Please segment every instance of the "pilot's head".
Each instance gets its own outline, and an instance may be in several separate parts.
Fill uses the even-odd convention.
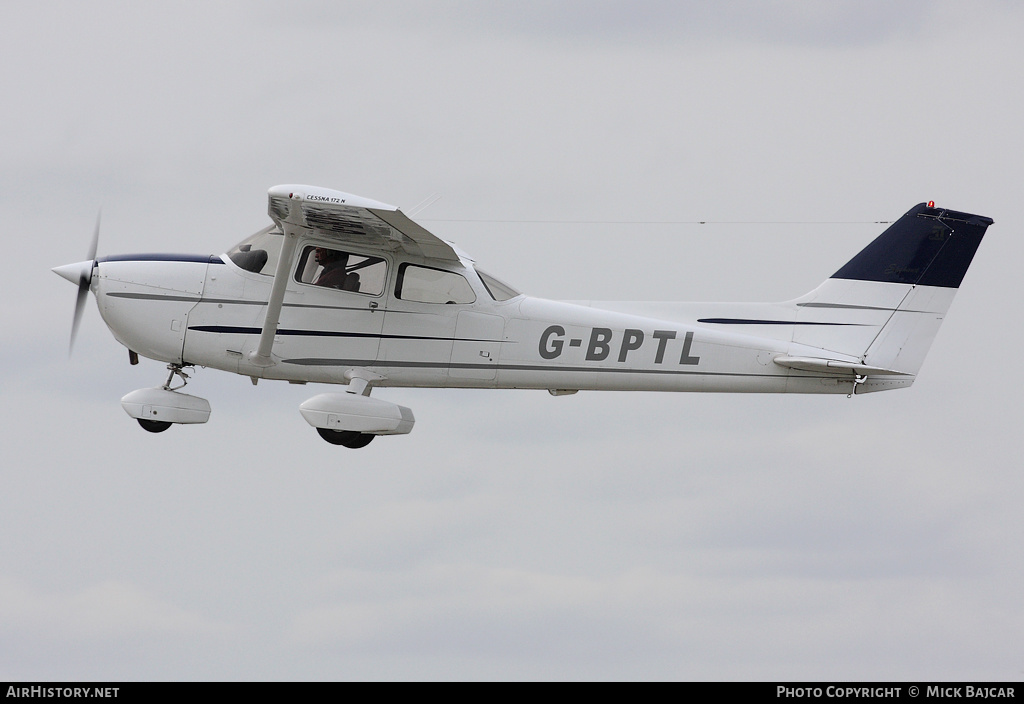
[[[315,258],[317,263],[322,266],[341,264],[347,263],[347,254],[343,252],[322,247],[315,248]]]

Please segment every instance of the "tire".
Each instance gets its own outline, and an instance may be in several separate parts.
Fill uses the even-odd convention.
[[[317,428],[317,432],[323,439],[332,444],[339,445],[352,449],[358,449],[366,446],[374,439],[375,435],[366,433],[361,433],[354,431],[341,431],[322,428]]]
[[[137,419],[140,426],[145,430],[152,433],[159,433],[168,429],[172,424],[169,422],[152,420],[139,418]]]

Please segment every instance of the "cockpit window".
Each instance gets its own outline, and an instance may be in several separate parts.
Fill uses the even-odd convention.
[[[274,276],[283,243],[283,233],[272,224],[241,242],[229,252],[228,256],[234,264],[247,271],[268,276]]]
[[[310,245],[303,248],[295,274],[295,281],[314,285],[370,295],[380,295],[385,287],[387,268],[386,261],[380,258],[357,254],[322,246]]]
[[[462,275],[449,271],[408,264],[403,264],[399,269],[398,279],[396,287],[396,297],[403,300],[427,303],[456,304],[474,303],[476,296],[468,282]]]
[[[485,287],[488,292],[495,301],[500,302],[507,301],[522,294],[510,286],[483,271],[475,269]]]

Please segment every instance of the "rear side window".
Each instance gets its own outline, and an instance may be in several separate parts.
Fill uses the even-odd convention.
[[[476,299],[473,289],[462,275],[448,271],[404,263],[399,269],[398,279],[396,287],[396,297],[403,300],[427,303],[454,304],[464,304],[473,303]]]

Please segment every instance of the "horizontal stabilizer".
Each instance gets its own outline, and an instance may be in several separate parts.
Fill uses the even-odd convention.
[[[914,376],[909,373],[857,363],[829,359],[805,357],[778,356],[772,361],[781,366],[803,371],[814,372],[847,373],[860,376],[875,375],[891,375]]]

